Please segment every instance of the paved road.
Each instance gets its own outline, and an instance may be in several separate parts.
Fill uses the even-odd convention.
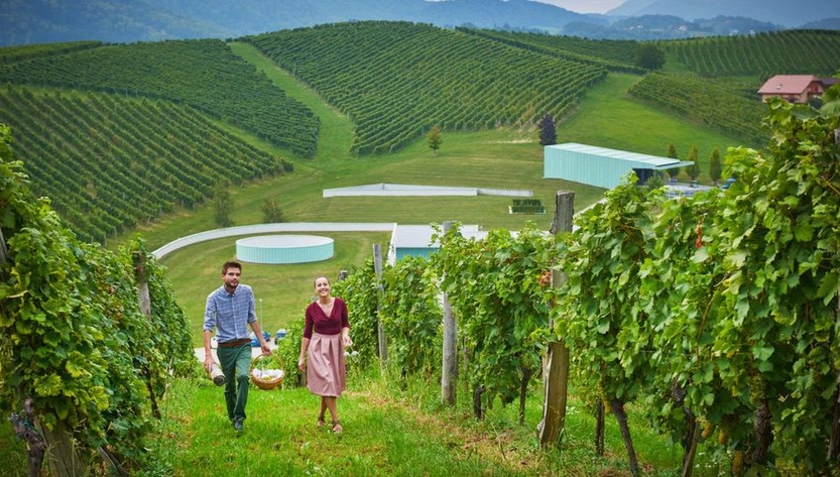
[[[167,254],[184,247],[205,241],[227,237],[265,233],[314,232],[393,232],[397,223],[355,223],[325,222],[323,223],[281,223],[261,224],[224,228],[201,232],[180,238],[165,245],[152,253],[158,260]]]

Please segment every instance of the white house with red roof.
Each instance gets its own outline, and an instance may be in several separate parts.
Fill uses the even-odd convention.
[[[822,94],[827,86],[823,79],[810,75],[776,75],[769,79],[758,91],[765,103],[771,97],[780,97],[785,100],[792,103],[807,103],[809,99],[813,96]]]

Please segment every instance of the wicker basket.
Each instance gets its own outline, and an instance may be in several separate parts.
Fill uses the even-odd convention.
[[[259,388],[265,390],[271,390],[282,384],[285,373],[283,369],[283,364],[281,360],[277,355],[273,353],[269,355],[260,355],[253,358],[250,365],[249,374],[251,381]],[[269,370],[279,370],[281,375],[262,376],[262,373]]]

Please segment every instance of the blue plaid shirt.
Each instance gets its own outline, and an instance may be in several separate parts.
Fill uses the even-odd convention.
[[[209,294],[207,298],[203,329],[210,332],[216,327],[216,337],[219,343],[249,338],[248,324],[255,322],[257,318],[255,312],[255,299],[251,286],[239,284],[233,294],[227,292],[223,285]]]

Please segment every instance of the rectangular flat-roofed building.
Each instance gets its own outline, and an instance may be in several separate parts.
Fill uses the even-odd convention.
[[[618,186],[626,175],[635,169],[665,172],[667,169],[683,167],[693,164],[693,162],[670,158],[637,153],[576,143],[557,144],[544,147],[544,178],[551,179],[561,179],[609,189]]]

